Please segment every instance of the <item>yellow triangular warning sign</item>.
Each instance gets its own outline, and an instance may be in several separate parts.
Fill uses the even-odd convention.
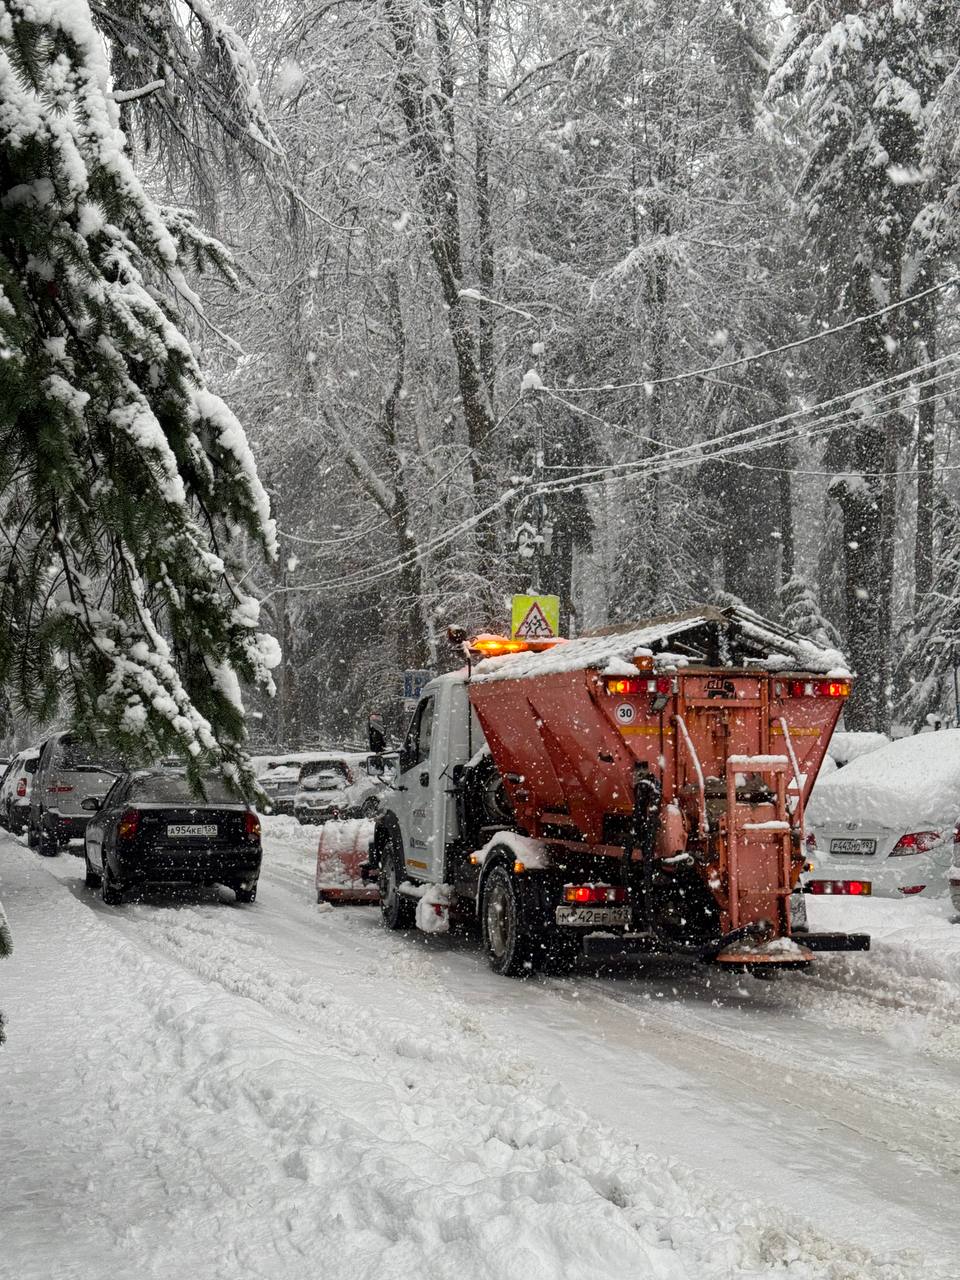
[[[516,638],[529,640],[554,638],[558,635],[559,611],[559,599],[555,596],[514,596],[513,601],[513,624],[512,633]]]

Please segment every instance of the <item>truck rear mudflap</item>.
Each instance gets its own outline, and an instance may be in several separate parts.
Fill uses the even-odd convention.
[[[827,951],[867,951],[870,947],[870,936],[865,934],[827,933],[800,932],[791,940],[797,949],[764,953],[759,949],[745,948],[741,951],[732,947],[719,953],[713,949],[696,950],[702,957],[730,965],[746,965],[755,966],[762,964],[799,968],[805,967],[813,956],[809,953]],[[586,934],[583,938],[583,952],[586,959],[601,960],[630,959],[642,954],[678,952],[678,948],[665,943],[664,939],[652,932],[621,933],[604,933]]]
[[[870,947],[870,935],[855,933],[832,933],[828,932],[812,933],[805,932],[795,935],[795,940],[811,952],[824,951],[868,951]]]

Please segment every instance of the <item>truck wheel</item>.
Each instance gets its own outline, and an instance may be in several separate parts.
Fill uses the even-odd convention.
[[[481,920],[483,943],[491,969],[502,976],[514,976],[529,975],[533,970],[533,948],[531,940],[524,928],[521,903],[514,878],[504,865],[494,867],[484,883],[481,906]]]
[[[395,838],[392,838],[389,845],[382,853],[378,881],[382,921],[389,930],[396,931],[412,927],[415,919],[415,902],[401,893],[399,887],[405,878],[402,853]]]

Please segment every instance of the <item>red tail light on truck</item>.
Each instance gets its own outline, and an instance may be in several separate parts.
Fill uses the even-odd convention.
[[[602,884],[586,884],[582,885],[564,885],[564,902],[587,905],[627,902],[627,888],[620,886],[613,886]]]
[[[249,841],[256,841],[260,839],[261,833],[261,824],[258,815],[253,811],[247,810],[245,816],[245,821],[244,838]]]

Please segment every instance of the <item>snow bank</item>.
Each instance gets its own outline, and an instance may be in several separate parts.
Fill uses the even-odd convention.
[[[919,830],[925,825],[939,830],[954,824],[960,814],[960,728],[897,740],[853,759],[842,768],[817,782],[807,809],[807,820],[813,827],[852,821],[900,830]]]

